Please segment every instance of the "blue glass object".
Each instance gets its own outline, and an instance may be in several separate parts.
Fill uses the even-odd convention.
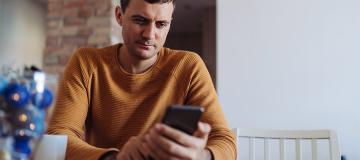
[[[45,120],[46,114],[45,109],[51,106],[53,100],[53,96],[51,92],[47,87],[45,81],[45,73],[35,70],[24,69],[23,75],[14,73],[10,75],[6,74],[3,75],[0,70],[0,146],[0,160],[2,160],[4,155],[7,156],[7,160],[11,157],[11,160],[29,160],[32,150],[41,136],[45,132],[46,126]],[[7,140],[12,140],[7,142],[8,146],[4,148],[3,142]],[[11,79],[11,81],[7,80]]]
[[[48,108],[51,104],[53,100],[53,96],[49,89],[47,88],[45,88],[43,93],[37,93],[32,96],[32,103],[40,109],[44,109]]]
[[[25,106],[28,102],[30,97],[30,95],[26,87],[23,85],[16,83],[12,83],[14,84],[10,84],[4,92],[4,96],[7,103],[12,107],[17,108],[21,108]]]
[[[0,94],[4,94],[3,93],[6,88],[8,84],[8,82],[4,77],[0,75]]]
[[[19,137],[15,137],[15,142],[14,147],[15,151],[19,153],[23,153],[27,155],[30,155],[31,154],[30,139],[28,138]]]
[[[44,119],[38,116],[34,117],[34,118],[31,124],[30,125],[30,129],[36,133],[38,135],[42,135],[45,131],[45,123]]]
[[[32,109],[23,109],[19,110],[16,110],[12,115],[11,119],[10,119],[13,126],[13,134],[17,136],[28,137],[36,138],[43,134],[45,130],[45,116],[44,111],[40,111]]]
[[[32,116],[32,111],[27,109],[20,109],[22,110],[17,110],[13,111],[12,116],[10,118],[12,125],[13,123],[13,128],[24,128],[24,126],[26,126],[31,122]]]

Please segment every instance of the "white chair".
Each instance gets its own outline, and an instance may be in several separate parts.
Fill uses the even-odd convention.
[[[65,135],[44,135],[41,139],[35,151],[34,156],[34,160],[64,160],[65,158],[67,143],[67,136]]]
[[[260,158],[266,160],[272,159],[277,160],[293,159],[300,160],[306,159],[307,160],[340,160],[340,151],[338,142],[338,138],[335,132],[330,130],[266,130],[248,129],[244,129],[234,128],[233,131],[237,138],[238,155],[238,159],[244,160],[247,157],[251,160],[258,160],[260,156]],[[320,157],[318,153],[321,146],[327,150],[327,158],[318,158]],[[309,149],[309,153],[305,156],[304,155],[303,150],[307,145]],[[248,147],[248,156],[246,156],[240,157],[239,155],[244,152],[247,152],[246,147]],[[326,147],[323,146],[318,144],[325,144],[320,142],[326,141]],[[244,148],[241,142],[247,143]],[[274,157],[278,157],[273,159],[274,154],[278,154]],[[260,152],[256,152],[255,150],[260,150]],[[291,156],[289,152],[293,153]]]

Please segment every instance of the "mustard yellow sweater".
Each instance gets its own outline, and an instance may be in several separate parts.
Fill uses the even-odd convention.
[[[212,127],[207,146],[214,155],[215,160],[234,160],[236,156],[236,147],[235,138],[229,129],[220,105],[209,74],[201,58],[194,53],[163,48],[159,51],[156,63],[143,74],[130,74],[124,71],[118,61],[118,51],[122,44],[99,49],[87,48],[78,49],[69,61],[60,84],[53,117],[48,128],[48,134],[68,134],[68,142],[66,160],[96,160],[103,154],[111,150],[120,150],[130,137],[144,134],[153,124],[160,121],[167,106],[174,104],[184,104],[200,106],[206,108],[201,121],[209,123]]]

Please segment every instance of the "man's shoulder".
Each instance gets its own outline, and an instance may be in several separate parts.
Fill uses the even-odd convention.
[[[201,61],[201,57],[196,53],[192,51],[180,50],[167,48],[163,48],[164,58],[169,60],[170,61],[174,61],[178,62],[183,61],[186,63],[197,62]]]
[[[158,67],[162,69],[162,72],[168,71],[174,75],[176,76],[180,76],[185,77],[193,72],[198,70],[204,64],[202,60],[198,54],[194,52],[190,51],[180,50],[176,50],[167,48],[163,48],[163,55],[161,59],[161,65]]]
[[[116,53],[118,44],[117,45],[113,45],[104,47],[102,48],[84,47],[79,48],[75,51],[74,56],[81,61],[85,61],[89,63],[94,63],[104,61],[111,61],[112,58],[113,60],[115,53]]]
[[[77,49],[76,53],[81,54],[88,54],[90,56],[105,56],[110,54],[116,52],[117,48],[119,44],[114,44],[116,45],[112,45],[100,48],[88,47],[82,47]]]

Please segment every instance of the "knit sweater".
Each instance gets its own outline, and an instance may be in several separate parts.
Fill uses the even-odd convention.
[[[80,48],[75,52],[67,65],[62,79],[60,83],[54,111],[48,130],[48,134],[68,134],[68,144],[66,154],[66,160],[97,160],[103,153],[113,150],[120,150],[129,138],[146,133],[149,128],[160,121],[167,107],[172,104],[184,104],[204,107],[205,111],[200,121],[211,124],[212,129],[206,146],[211,152],[216,160],[233,160],[236,156],[236,147],[235,138],[229,129],[220,105],[209,74],[201,58],[195,53],[164,48],[159,51],[157,61],[146,72],[139,74],[130,74],[122,68],[118,60],[119,50],[122,44],[119,44],[99,49],[91,48]]]

